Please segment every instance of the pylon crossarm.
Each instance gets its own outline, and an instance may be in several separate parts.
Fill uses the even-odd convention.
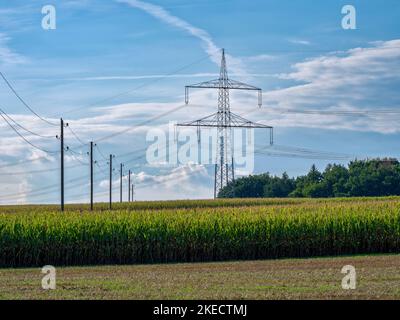
[[[242,117],[238,115],[231,112],[230,113],[230,118],[233,124],[238,127],[243,126],[254,128],[261,128],[272,129],[272,127],[270,126],[259,123],[253,122]]]
[[[214,79],[214,80],[203,82],[196,84],[186,86],[187,89],[192,88],[201,88],[218,89],[223,88],[221,89],[246,90],[262,91],[262,89],[254,86],[250,85],[234,80],[228,79],[226,83],[225,83],[219,79]]]
[[[188,104],[189,102],[189,88],[215,89],[219,89],[238,90],[243,90],[258,91],[258,104],[260,108],[262,104],[262,89],[257,87],[240,82],[235,80],[227,79],[227,81],[223,81],[220,79],[215,79],[213,80],[204,82],[187,86],[185,86],[185,103]]]
[[[185,88],[219,88],[220,81],[218,80],[220,79],[215,79],[213,80],[207,81],[195,84],[185,86]]]
[[[251,90],[262,91],[262,89],[254,86],[237,81],[236,80],[228,79],[228,87],[229,89],[246,90]]]
[[[200,127],[223,127],[227,128],[231,127],[242,128],[252,128],[256,129],[257,128],[272,129],[272,127],[270,126],[254,122],[253,122],[231,112],[230,111],[228,118],[231,120],[230,124],[225,125],[221,124],[218,124],[218,113],[215,113],[197,120],[181,123],[176,124],[176,126],[183,127],[199,126]]]
[[[213,123],[218,123],[218,119],[217,117],[218,113],[214,113],[214,114],[204,117],[200,119],[188,122],[180,123],[176,124],[176,126],[204,126],[202,125],[208,123],[215,124]]]
[[[259,129],[257,128],[264,129],[273,129],[273,127],[261,124],[255,123],[250,122],[246,124],[228,124],[226,125],[215,123],[199,122],[195,122],[187,123],[177,124],[177,126],[184,127],[206,127],[227,128],[242,128]]]
[[[268,129],[272,129],[272,127],[266,126],[262,126],[256,125],[258,126],[252,125],[227,125],[209,124],[190,124],[186,125],[178,125],[180,126],[195,127],[200,126],[198,127],[219,128],[237,128],[256,129],[261,128]]]

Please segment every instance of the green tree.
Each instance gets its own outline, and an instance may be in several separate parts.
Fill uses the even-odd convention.
[[[295,180],[291,178],[290,179],[288,175],[285,171],[281,178],[275,176],[275,177],[270,178],[267,182],[264,187],[264,197],[287,197],[295,188]]]
[[[313,164],[309,172],[306,176],[301,176],[297,178],[295,183],[296,187],[294,191],[289,195],[292,197],[322,197],[327,196],[325,190],[325,186],[321,184],[323,179],[323,175],[319,172],[314,164]]]
[[[323,173],[319,172],[315,165],[312,166],[307,174],[296,178],[289,178],[286,172],[281,177],[271,176],[268,173],[241,178],[231,183],[220,191],[219,197],[332,197],[363,196],[377,196],[400,195],[400,163],[395,159],[389,159],[384,159],[356,160],[350,162],[347,169],[344,165],[330,164],[325,168]]]
[[[348,196],[348,187],[347,185],[349,177],[349,173],[346,167],[342,165],[333,164],[333,165],[329,164],[326,168],[323,174],[323,179],[327,189],[328,197],[343,197]]]
[[[258,175],[251,175],[247,177],[243,177],[235,180],[235,181],[230,183],[225,187],[220,190],[218,197],[223,198],[230,198],[234,197],[243,198],[254,198],[263,197],[265,184],[271,179],[268,173]]]
[[[400,194],[400,166],[398,161],[393,159],[372,159],[374,160],[352,161],[349,165],[349,178],[347,187],[348,187],[350,196],[379,196],[396,195]]]

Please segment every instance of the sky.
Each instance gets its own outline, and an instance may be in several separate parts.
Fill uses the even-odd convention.
[[[274,145],[270,146],[268,133],[260,129],[246,142],[255,144],[254,167],[237,167],[236,176],[269,172],[277,176],[285,172],[292,176],[304,175],[314,163],[321,171],[330,163],[347,164],[350,160],[380,157],[399,157],[400,72],[400,2],[396,0],[343,1],[279,0],[191,0],[86,0],[40,1],[0,0],[0,70],[16,92],[36,114],[20,101],[4,80],[0,78],[0,111],[9,123],[0,117],[0,204],[23,203],[58,203],[60,196],[60,142],[56,137],[60,132],[60,117],[66,119],[65,144],[69,149],[65,154],[66,202],[87,202],[89,198],[89,141],[94,141],[95,201],[108,201],[108,154],[114,154],[113,198],[119,200],[119,167],[123,163],[123,200],[127,199],[127,171],[132,170],[136,200],[213,198],[214,167],[212,163],[200,163],[190,158],[178,163],[148,160],[149,136],[165,133],[170,141],[177,135],[184,156],[185,135],[195,136],[195,130],[174,132],[173,123],[194,121],[217,111],[217,90],[191,90],[189,104],[185,105],[184,86],[218,78],[222,47],[226,52],[229,77],[263,89],[263,105],[259,110],[256,93],[232,91],[230,97],[230,110],[251,120],[274,127]],[[356,29],[344,29],[342,7],[350,4],[356,9]],[[55,9],[55,29],[45,30],[41,22],[46,17],[41,8],[51,4]]]

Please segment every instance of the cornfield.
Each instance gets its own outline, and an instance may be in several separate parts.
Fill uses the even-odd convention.
[[[399,198],[314,200],[297,199],[259,200],[247,200],[187,201],[138,203],[121,205],[111,212],[105,209],[106,205],[99,205],[96,211],[90,212],[77,205],[71,206],[66,213],[60,213],[50,206],[0,207],[0,267],[42,266],[48,264],[61,265],[120,264],[178,262],[187,262],[320,256],[371,253],[400,253],[400,205]]]

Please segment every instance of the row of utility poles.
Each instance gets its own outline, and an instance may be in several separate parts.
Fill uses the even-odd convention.
[[[65,207],[65,203],[64,190],[65,192],[64,183],[64,128],[68,127],[68,123],[64,123],[64,121],[61,117],[61,125],[60,136],[56,138],[60,138],[61,151],[61,204],[61,211],[64,211]],[[93,141],[91,141],[89,154],[90,160],[90,210],[93,210],[94,198],[94,166],[93,148],[95,145]],[[109,165],[109,208],[112,209],[112,184],[113,178],[113,161],[114,155],[110,154],[108,163]],[[128,172],[128,202],[134,201],[134,185],[131,181],[131,175],[132,173],[130,169]],[[122,182],[123,178],[123,170],[124,164],[120,163],[120,202],[123,203],[123,186]]]
[[[113,161],[114,155],[110,154],[108,163],[109,165],[109,208],[112,209],[112,188],[113,178],[112,180],[113,174]],[[128,172],[128,202],[130,202],[134,201],[134,185],[131,181],[131,176],[132,172],[130,169]],[[124,202],[123,201],[123,171],[124,165],[122,162],[120,165],[120,203]],[[93,168],[92,155],[91,158],[91,210],[93,210]],[[93,153],[93,142],[91,142],[91,156]]]

